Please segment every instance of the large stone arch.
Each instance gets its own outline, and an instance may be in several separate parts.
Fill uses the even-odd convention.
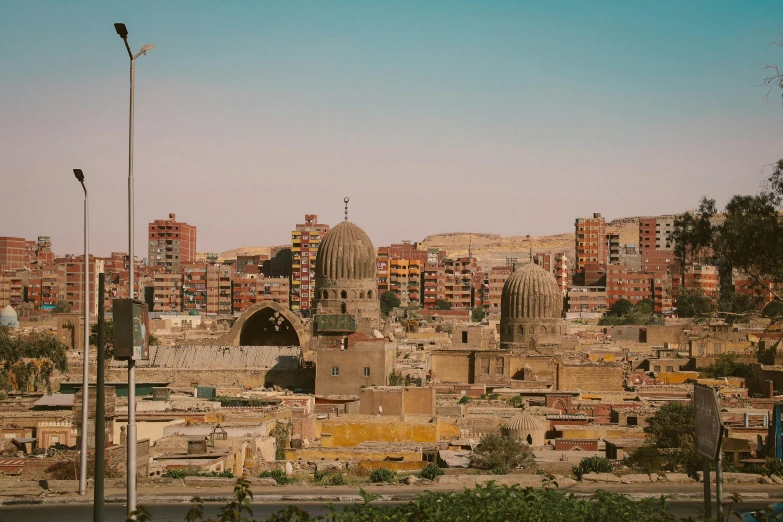
[[[233,346],[250,345],[273,346],[282,345],[306,346],[309,341],[309,337],[302,325],[301,319],[287,308],[272,301],[261,301],[250,307],[237,319],[226,338],[226,343]]]

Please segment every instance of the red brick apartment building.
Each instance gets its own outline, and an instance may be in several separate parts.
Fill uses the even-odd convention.
[[[533,255],[533,262],[554,276],[561,291],[564,297],[566,295],[570,282],[570,277],[567,258],[565,253],[537,253]]]
[[[148,225],[148,240],[149,244],[148,261],[150,265],[164,266],[168,272],[179,272],[182,264],[196,262],[196,227],[176,220],[176,214],[169,214],[168,219],[154,221]]]
[[[575,272],[581,277],[584,273],[586,265],[592,263],[604,267],[607,263],[608,259],[607,250],[606,225],[605,220],[600,213],[594,213],[592,217],[586,218],[577,218],[575,222],[575,253],[576,261]]]
[[[607,308],[611,308],[614,303],[621,299],[625,299],[635,304],[644,299],[653,299],[653,274],[630,270],[626,264],[609,264],[606,269],[606,304]]]
[[[255,275],[238,275],[234,277],[232,288],[233,310],[234,313],[242,313],[256,303],[266,300],[275,302],[284,306],[288,306],[289,301],[290,283],[288,277],[266,277],[262,274]]]
[[[16,270],[25,268],[27,264],[26,241],[24,238],[10,237],[0,237],[0,270]]]
[[[486,299],[484,306],[487,313],[493,315],[499,315],[501,312],[501,300],[503,287],[506,281],[511,274],[513,269],[510,265],[492,267],[486,272],[485,279],[485,284],[488,290],[486,295]]]
[[[310,314],[311,304],[315,286],[315,275],[317,252],[321,241],[329,229],[329,225],[318,223],[318,218],[316,214],[305,214],[305,223],[297,224],[295,230],[292,231],[292,269],[290,299],[290,309],[306,317]]]

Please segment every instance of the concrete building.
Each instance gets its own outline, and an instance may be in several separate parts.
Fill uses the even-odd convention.
[[[500,329],[500,345],[506,348],[519,348],[526,349],[531,346],[559,344],[566,327],[562,318],[563,298],[554,276],[534,263],[530,263],[515,271],[507,280],[503,288]]]
[[[233,313],[242,313],[256,303],[263,301],[271,301],[286,306],[289,304],[289,294],[290,282],[288,278],[282,277],[266,277],[262,274],[255,275],[246,275],[242,276],[238,275],[233,278],[232,288],[233,302]]]
[[[486,312],[491,315],[500,315],[501,311],[502,292],[506,281],[511,274],[513,269],[510,265],[492,267],[486,272],[485,281],[487,288],[485,308]]]
[[[104,272],[104,260],[91,255],[89,261],[89,280],[85,286],[84,279],[84,257],[58,258],[55,263],[59,265],[57,270],[64,274],[65,282],[65,292],[63,297],[71,306],[71,311],[83,313],[84,295],[85,290],[90,292],[90,308],[92,314],[97,314],[98,306],[98,274]]]
[[[606,304],[607,308],[611,308],[614,303],[621,299],[625,299],[635,304],[642,300],[653,298],[653,274],[631,270],[627,265],[619,264],[609,264],[606,269]]]
[[[21,269],[27,266],[26,245],[26,241],[24,238],[12,237],[0,237],[0,270],[14,270]]]
[[[717,297],[720,288],[719,283],[719,272],[717,267],[707,265],[696,264],[684,267],[683,278],[683,284],[685,288],[692,289],[700,289],[706,296]]]
[[[233,311],[232,278],[234,274],[234,269],[229,265],[214,263],[209,263],[206,267],[206,282],[207,286],[206,305],[206,314],[231,315]],[[286,305],[288,297],[288,286],[286,283]],[[287,277],[285,282],[288,283]]]
[[[182,264],[196,262],[196,227],[176,220],[176,214],[169,214],[168,219],[156,220],[148,225],[148,264],[164,266],[168,272],[179,272]]]
[[[585,265],[589,263],[596,263],[601,266],[605,266],[608,260],[606,238],[606,225],[605,220],[600,213],[594,213],[592,217],[582,218],[577,218],[575,222],[575,253],[576,259],[575,274],[575,280],[584,273]]]
[[[568,312],[604,312],[608,309],[607,304],[607,293],[605,287],[591,286],[574,286],[569,289],[568,298]]]
[[[396,352],[395,346],[380,339],[370,338],[360,333],[347,336],[343,347],[331,345],[320,345],[317,350],[315,394],[322,397],[351,395],[358,396],[364,387],[383,386],[388,385],[388,376],[394,368]]]
[[[566,296],[571,281],[567,257],[564,253],[537,253],[533,255],[533,262],[554,276],[563,296]]]
[[[290,302],[290,309],[304,316],[310,316],[315,290],[315,274],[317,266],[317,256],[320,244],[324,236],[329,230],[329,225],[317,223],[318,217],[314,214],[305,214],[305,223],[297,224],[291,235],[292,239],[292,268]]]
[[[153,311],[158,312],[178,312],[182,311],[183,301],[183,275],[180,273],[163,272],[154,274],[153,283]]]

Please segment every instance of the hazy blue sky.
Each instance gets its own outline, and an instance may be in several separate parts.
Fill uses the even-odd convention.
[[[463,231],[537,235],[573,231],[573,218],[599,211],[609,218],[677,212],[694,207],[705,193],[724,203],[731,194],[757,192],[764,165],[783,157],[783,112],[778,91],[764,101],[763,63],[783,64],[783,49],[768,46],[783,23],[783,1],[670,1],[356,2],[322,1],[239,2],[21,1],[0,1],[0,151],[2,235],[24,236],[51,235],[58,254],[82,250],[81,189],[71,175],[72,168],[83,168],[91,195],[92,248],[100,255],[127,250],[127,149],[128,57],[112,23],[126,22],[133,49],[149,42],[157,47],[137,62],[136,131],[136,255],[146,255],[146,224],[171,212],[198,228],[198,251],[219,251],[240,246],[287,243],[293,226],[308,212],[333,225],[343,218],[343,196],[351,197],[350,218],[366,230],[376,246],[438,232]]]

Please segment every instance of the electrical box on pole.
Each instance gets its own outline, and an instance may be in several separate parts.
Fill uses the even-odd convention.
[[[147,304],[141,301],[129,299],[114,299],[113,304],[114,350],[115,359],[134,360],[147,360],[149,356],[149,316]]]

